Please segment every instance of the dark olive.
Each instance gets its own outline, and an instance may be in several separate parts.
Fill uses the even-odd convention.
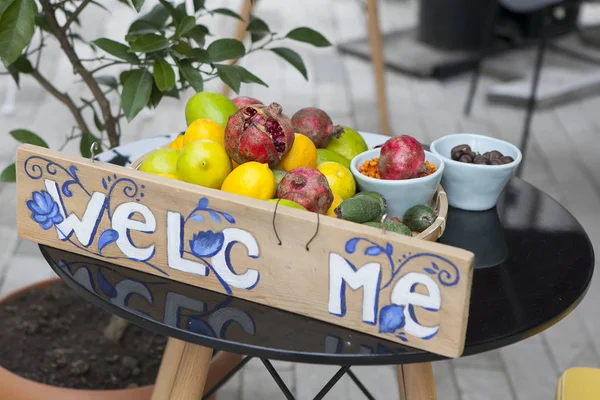
[[[503,162],[499,159],[495,159],[490,162],[492,166],[493,165],[502,165],[505,163]]]
[[[458,150],[460,151],[454,151],[451,156],[452,160],[458,161],[464,153],[465,152]]]
[[[451,153],[452,154],[457,151],[467,152],[467,153],[471,151],[471,149],[469,145],[465,144],[460,144],[462,145],[458,145],[452,148]]]
[[[505,164],[507,164],[512,162],[515,160],[512,157],[508,156],[504,156],[500,158],[499,159]]]
[[[501,152],[495,150],[490,152],[490,156],[489,159],[492,160],[498,159],[504,156],[503,155]]]
[[[463,155],[462,155],[458,161],[460,162],[467,163],[472,163],[473,161],[473,160],[469,155],[465,154]]]
[[[491,152],[486,152],[482,154],[482,156],[488,159],[490,159],[490,156]]]
[[[489,165],[490,161],[486,158],[480,155],[481,156],[477,156],[474,160],[475,165],[476,164]]]
[[[465,153],[467,154],[473,159],[475,159],[478,155],[479,157],[479,153],[472,151]]]

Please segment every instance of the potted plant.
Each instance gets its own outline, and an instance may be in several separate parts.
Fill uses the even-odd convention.
[[[242,83],[266,84],[263,80],[235,62],[251,53],[261,51],[283,58],[307,78],[307,72],[301,57],[291,49],[278,45],[283,39],[294,40],[322,47],[331,45],[324,37],[314,30],[304,27],[293,29],[284,35],[272,32],[266,22],[249,15],[246,28],[251,41],[248,46],[236,39],[214,37],[200,20],[207,17],[229,17],[244,21],[241,16],[227,8],[208,8],[203,0],[195,0],[177,4],[162,0],[150,10],[139,15],[130,26],[123,42],[100,37],[90,41],[79,24],[81,14],[88,9],[106,9],[101,2],[90,0],[0,0],[0,57],[17,84],[22,75],[29,75],[71,112],[75,125],[65,129],[66,137],[60,151],[71,141],[79,141],[81,156],[89,157],[94,142],[99,151],[120,145],[123,118],[130,122],[145,108],[157,108],[164,96],[178,97],[186,90],[203,91],[205,81],[219,79],[237,93]],[[34,341],[39,330],[52,337],[72,338],[70,348],[64,348],[58,353],[49,340],[46,351],[37,343],[30,348],[37,352],[34,358],[27,356],[27,343],[17,348],[0,334],[0,345],[4,352],[2,363],[10,358],[36,370],[20,377],[0,367],[0,388],[11,399],[63,398],[96,398],[126,399],[149,398],[152,388],[125,389],[128,384],[138,384],[139,369],[132,356],[123,353],[116,355],[106,354],[103,360],[86,358],[93,352],[84,350],[95,338],[114,346],[131,335],[157,342],[152,349],[162,350],[165,339],[131,326],[116,317],[98,317],[98,311],[91,306],[81,310],[83,302],[72,299],[73,294],[63,285],[54,280],[40,283],[23,289],[0,302],[0,317],[5,331],[26,332]],[[78,100],[45,77],[39,67],[45,48],[49,41],[57,41],[63,54],[67,57],[77,78],[83,82],[89,92]],[[78,336],[71,332],[65,332],[65,325],[74,322],[42,323],[35,318],[75,316],[97,325]],[[120,383],[85,382],[89,370],[100,363],[111,364],[116,364],[115,376],[122,376]],[[213,359],[208,387],[212,376],[216,379],[228,372],[240,358],[235,355],[219,352]],[[48,147],[43,137],[24,128],[9,132],[16,141]],[[49,374],[64,367],[81,378],[77,383],[49,381]],[[95,389],[118,388],[123,390],[83,392],[39,384],[36,380],[46,380],[57,386],[71,386]],[[0,173],[0,182],[15,182],[15,167],[12,163]],[[118,0],[125,7],[130,7],[140,14],[145,0]],[[95,51],[95,57],[85,59],[79,56],[80,46],[89,46]],[[130,369],[119,375],[119,369]],[[68,358],[75,353],[76,360]]]

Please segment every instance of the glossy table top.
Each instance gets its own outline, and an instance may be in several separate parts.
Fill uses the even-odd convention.
[[[465,355],[487,351],[519,341],[546,329],[570,313],[583,297],[592,277],[594,262],[592,246],[580,224],[560,205],[548,196],[522,180],[515,178],[507,187],[496,208],[485,212],[467,212],[451,208],[447,220],[447,229],[440,242],[474,251],[476,257],[465,351]],[[215,349],[235,352],[267,358],[303,362],[334,364],[397,364],[438,360],[443,357],[315,320],[129,269],[64,251],[41,246],[42,253],[60,277],[87,300],[108,311],[150,330]]]

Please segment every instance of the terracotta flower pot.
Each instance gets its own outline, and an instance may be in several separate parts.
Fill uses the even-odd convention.
[[[155,385],[150,385],[138,388],[115,390],[89,390],[61,388],[32,381],[16,375],[0,366],[0,400],[37,400],[41,399],[52,400],[150,400]],[[241,355],[224,352],[219,352],[212,358],[205,388],[209,389],[220,380],[235,366],[241,361]],[[0,304],[20,296],[26,292],[60,282],[59,278],[54,278],[36,283],[16,291],[1,299]]]

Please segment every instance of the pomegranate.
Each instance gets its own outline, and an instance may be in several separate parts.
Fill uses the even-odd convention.
[[[275,102],[268,106],[260,105],[249,105],[239,110],[229,118],[225,131],[225,148],[230,158],[239,164],[251,161],[266,163],[271,167],[275,167],[285,156],[293,145],[294,135],[290,119],[282,113],[282,107]]]
[[[238,109],[245,107],[245,106],[257,104],[261,105],[263,104],[261,101],[251,97],[243,96],[239,96],[231,100],[236,105]]]
[[[344,129],[341,125],[334,125],[331,119],[325,111],[312,107],[300,109],[292,116],[292,121],[294,132],[303,134],[311,139],[317,148],[325,148],[328,144],[331,137],[339,137],[342,133]]]
[[[402,180],[414,178],[427,166],[424,163],[425,155],[421,144],[413,137],[406,135],[392,138],[387,140],[382,147],[378,164],[379,172],[382,179],[391,180]]]
[[[301,205],[309,211],[325,214],[332,204],[334,196],[330,188],[326,176],[316,169],[307,167],[301,167],[292,170],[285,175],[278,186],[277,197],[283,199],[291,200]]]

